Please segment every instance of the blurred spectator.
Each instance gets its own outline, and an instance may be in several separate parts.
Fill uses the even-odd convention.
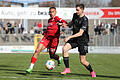
[[[7,24],[8,29],[8,33],[12,34],[12,25],[9,21]]]
[[[24,41],[26,42],[28,33],[27,30],[24,29],[23,32]]]
[[[115,31],[115,27],[116,27],[115,23],[112,23],[110,29],[111,32],[114,36]]]
[[[18,30],[20,34],[23,33],[24,29],[21,23],[18,24],[19,29],[20,30]]]
[[[68,28],[68,34],[71,34],[71,28]]]
[[[8,27],[3,27],[3,33],[7,34],[4,36],[4,41],[7,41],[8,43],[9,39],[8,32],[9,34],[8,30]]]
[[[101,28],[98,24],[97,26],[95,25],[94,25],[94,29],[95,35],[101,35]]]
[[[118,29],[118,25],[116,23],[115,25],[115,33],[117,33]]]
[[[36,21],[34,24],[34,27],[38,26],[37,25]]]
[[[11,21],[11,29],[12,33],[10,34],[13,34],[14,33],[14,29],[15,21]]]
[[[5,34],[8,34],[9,33],[8,28],[9,27],[4,27],[3,29]]]
[[[106,24],[103,22],[100,23],[102,24],[95,26],[97,25],[94,25],[94,29],[95,35],[102,35],[100,34],[105,35],[109,35],[110,33],[110,32],[114,35],[116,32],[117,34],[117,24],[113,23],[110,25],[110,23],[106,22]]]
[[[39,30],[38,34],[43,34],[42,25],[41,21],[40,23],[39,21],[38,26]]]
[[[3,34],[3,26],[4,28],[2,21],[0,23],[0,33]]]
[[[34,26],[35,34],[38,34],[39,33],[39,29],[38,26]]]
[[[18,34],[18,28],[19,30],[18,25],[16,22],[14,25],[14,34]]]
[[[31,42],[34,42],[34,28],[32,27],[30,31],[30,35],[31,33],[30,38]]]
[[[105,27],[105,23],[103,22],[102,21],[99,27],[101,35],[102,34],[104,34]]]
[[[98,33],[98,26],[94,25],[94,30],[96,36]]]
[[[65,33],[66,29],[63,27],[62,26],[61,30],[64,34]]]
[[[108,35],[110,34],[110,24],[107,22],[106,21],[105,28],[105,34]]]

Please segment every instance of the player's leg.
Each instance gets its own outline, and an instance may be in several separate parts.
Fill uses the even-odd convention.
[[[60,73],[62,74],[66,74],[71,72],[69,66],[69,56],[68,51],[73,48],[71,46],[69,43],[66,43],[63,48],[63,58],[65,66],[66,67],[63,72]]]
[[[28,73],[32,73],[32,70],[36,61],[37,61],[38,56],[41,51],[45,49],[45,46],[43,44],[39,44],[36,50],[31,59],[31,62],[30,67],[25,71]]]
[[[54,59],[58,61],[58,65],[59,67],[62,62],[63,58],[62,55],[60,58],[56,53],[55,55],[59,41],[59,38],[54,38],[49,45],[50,45],[49,48],[49,54],[51,59]]]
[[[80,55],[80,60],[81,64],[85,66],[88,71],[90,71],[92,77],[96,77],[96,75],[90,64],[86,59],[86,56],[84,55]]]
[[[91,72],[92,77],[96,77],[95,73],[90,64],[86,59],[86,54],[88,51],[88,46],[79,46],[78,49],[80,53],[80,60],[81,64],[85,66],[88,71],[90,71],[90,74]]]
[[[34,53],[31,59],[31,63],[30,66],[26,71],[27,73],[31,73],[35,63],[37,60],[38,56],[42,50],[44,50],[47,46],[49,42],[50,41],[46,40],[45,36],[40,42],[37,47],[37,48]]]
[[[49,50],[49,54],[51,59],[54,59],[58,61],[58,66],[60,66],[62,62],[63,58],[61,55],[61,57],[54,53],[57,51],[53,52],[55,49],[54,48],[50,48]]]

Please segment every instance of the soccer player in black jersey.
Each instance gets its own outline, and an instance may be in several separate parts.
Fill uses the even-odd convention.
[[[90,64],[86,59],[86,53],[88,53],[88,44],[89,40],[88,27],[88,18],[85,16],[84,11],[84,4],[78,4],[80,5],[76,5],[76,13],[73,14],[73,17],[71,23],[72,21],[73,31],[73,35],[70,36],[65,38],[65,41],[66,43],[63,48],[63,56],[65,67],[66,67],[64,71],[60,73],[62,74],[66,74],[71,72],[69,66],[69,57],[68,50],[78,47],[79,55],[80,53],[80,60],[81,64],[85,66],[87,70],[89,70],[91,74],[92,77],[96,77],[96,75],[92,68]]]

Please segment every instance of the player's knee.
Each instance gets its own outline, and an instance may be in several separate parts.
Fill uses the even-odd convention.
[[[35,53],[38,54],[41,52],[41,49],[36,49]]]
[[[62,49],[64,54],[65,53],[68,51],[67,47],[64,46]]]
[[[84,65],[86,61],[84,59],[80,59],[80,63]]]

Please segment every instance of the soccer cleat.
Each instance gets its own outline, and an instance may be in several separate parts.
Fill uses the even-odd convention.
[[[63,74],[71,73],[70,68],[64,68],[66,69],[62,72],[60,73]]]
[[[32,73],[32,69],[28,68],[27,70],[26,68],[26,72],[27,74],[31,74]]]
[[[63,60],[63,59],[62,55],[58,61],[58,66],[60,66]]]
[[[92,71],[91,74],[92,77],[96,77],[96,75],[94,71]]]

